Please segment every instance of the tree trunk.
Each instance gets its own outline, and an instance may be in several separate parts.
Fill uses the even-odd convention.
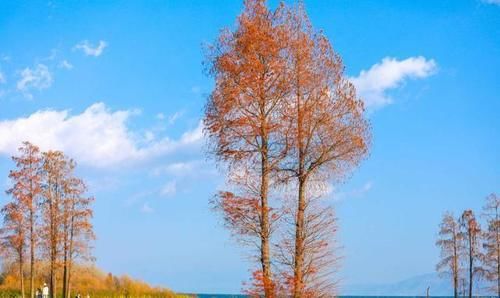
[[[293,298],[301,298],[304,286],[303,283],[304,238],[305,204],[306,206],[305,197],[305,187],[306,187],[304,163],[304,150],[302,144],[302,127],[303,117],[301,107],[301,100],[302,96],[300,88],[300,77],[299,72],[300,59],[297,59],[295,67],[296,74],[297,118],[297,126],[298,166],[298,201],[296,219],[295,251],[294,274],[294,281]]]
[[[30,211],[30,296],[31,298],[35,298],[34,295],[35,293],[34,288],[35,280],[34,282],[35,276],[35,246],[34,225],[34,215],[33,206],[30,207],[32,207]]]
[[[469,233],[469,290],[469,298],[472,298],[473,282],[473,249],[472,244],[473,246],[472,240],[472,236],[470,230]]]
[[[67,292],[68,270],[68,266],[67,261],[68,263],[67,256],[67,252],[64,252],[64,256],[63,275],[63,285],[62,292],[63,298],[67,298]]]
[[[52,237],[51,250],[50,272],[50,296],[51,298],[55,298],[57,296],[56,291],[56,263],[57,243],[55,239],[55,232],[53,228],[52,234],[53,233]]]
[[[56,296],[56,285],[55,266],[55,261],[53,257],[51,257],[50,272],[50,296],[51,298],[55,298]]]
[[[299,179],[298,192],[298,208],[296,218],[295,252],[294,277],[294,287],[293,298],[301,298],[304,286],[303,281],[303,273],[304,251],[304,234],[305,212],[305,192],[306,182],[304,178],[300,177]]]
[[[270,298],[274,296],[274,292],[271,271],[270,263],[269,240],[270,232],[268,198],[269,177],[268,169],[267,146],[267,141],[265,138],[263,141],[262,168],[261,179],[261,218],[261,265],[262,263],[264,289],[266,298]]]
[[[71,270],[72,264],[71,259],[68,264],[68,268],[67,285],[67,292],[66,297],[70,298],[71,296],[70,297],[71,283],[70,284],[71,276]]]
[[[65,284],[66,283],[65,293],[65,297],[69,298],[70,297],[70,288],[71,282],[70,284],[71,278],[71,271],[73,256],[73,249],[74,229],[74,216],[72,216],[71,219],[70,227],[69,244],[67,254],[67,260]]]
[[[453,266],[454,266],[453,270],[453,274],[454,294],[454,298],[458,298],[458,285],[459,287],[458,281],[459,275],[458,277],[459,272],[458,265],[458,257],[459,259],[457,245],[458,245],[457,240],[456,232],[457,231],[453,230],[453,247],[454,251],[453,258]]]
[[[21,294],[21,298],[23,298],[25,297],[24,278],[24,260],[24,256],[23,252],[20,252],[19,257],[19,266],[20,282]]]
[[[500,298],[500,235],[499,231],[500,227],[499,226],[499,222],[498,209],[496,210],[495,223],[496,240],[496,244],[497,252],[496,250],[497,256],[496,254],[497,264],[497,294],[498,298]]]
[[[498,298],[500,298],[500,242],[498,238],[498,231],[497,234],[497,294]]]

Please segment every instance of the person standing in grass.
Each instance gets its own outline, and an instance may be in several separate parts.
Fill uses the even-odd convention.
[[[44,283],[42,290],[42,297],[44,298],[48,298],[49,293],[49,289],[46,283]]]

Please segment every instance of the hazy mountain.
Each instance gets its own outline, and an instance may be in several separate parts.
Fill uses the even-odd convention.
[[[434,273],[412,277],[392,284],[369,284],[345,285],[341,290],[341,295],[372,296],[425,296],[427,287],[430,287],[430,296],[448,296],[453,295],[453,289],[451,283],[448,279],[442,278]],[[486,286],[486,282],[479,282],[479,288],[484,289]],[[482,290],[474,294],[487,295],[486,291]]]

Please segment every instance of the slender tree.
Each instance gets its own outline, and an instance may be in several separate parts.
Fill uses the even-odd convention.
[[[25,298],[24,273],[25,257],[27,248],[26,229],[26,221],[24,214],[23,206],[15,201],[6,204],[2,209],[3,218],[4,222],[3,227],[0,231],[2,236],[2,249],[6,256],[11,256],[13,251],[15,258],[18,268],[21,294],[21,298]]]
[[[329,297],[336,296],[337,290],[337,282],[334,275],[338,270],[340,258],[338,253],[339,249],[335,238],[337,230],[337,221],[335,217],[333,207],[326,205],[323,199],[325,188],[321,180],[319,185],[315,185],[307,190],[304,226],[304,272],[303,276],[304,284],[304,288],[302,292],[302,297]],[[277,244],[276,249],[277,259],[281,265],[281,282],[279,283],[282,296],[288,297],[293,294],[295,286],[294,280],[295,254],[295,222],[297,210],[295,196],[291,196],[287,203],[287,211],[283,216],[285,224],[281,241]],[[309,183],[310,188],[313,183]]]
[[[91,259],[90,248],[90,244],[95,238],[91,221],[93,213],[91,206],[93,198],[84,196],[87,188],[82,179],[71,176],[66,179],[64,190],[65,194],[63,202],[62,226],[63,236],[63,298],[71,297],[70,292],[72,265],[76,258],[87,260]]]
[[[62,252],[62,240],[63,236],[62,229],[65,187],[68,177],[74,167],[74,162],[66,157],[61,151],[49,151],[43,153],[44,161],[43,167],[44,171],[43,188],[43,212],[44,226],[43,228],[45,240],[42,247],[49,260],[49,289],[51,298],[56,297],[57,290],[56,285],[57,272],[60,266],[60,260]]]
[[[226,228],[228,228],[239,243],[252,248],[250,258],[260,263],[261,248],[263,232],[260,218],[262,214],[261,210],[262,208],[260,197],[260,178],[256,170],[240,168],[229,175],[227,186],[231,191],[220,191],[213,202],[212,202],[215,210],[221,213]],[[262,268],[252,271],[252,280],[250,284],[244,283],[245,287],[244,292],[252,297],[264,295],[266,286]],[[277,222],[280,217],[280,208],[269,207],[269,233],[273,234]],[[253,249],[257,249],[256,253]]]
[[[294,286],[293,297],[303,297],[306,285],[304,278],[305,271],[306,237],[307,192],[309,181],[316,177],[341,179],[364,158],[367,152],[369,140],[369,126],[364,117],[364,109],[362,101],[357,98],[354,86],[346,79],[343,73],[344,68],[340,57],[335,52],[326,37],[322,34],[313,30],[302,5],[289,9],[283,15],[287,30],[287,56],[290,75],[289,81],[292,91],[284,111],[288,142],[291,146],[286,159],[281,163],[283,171],[289,175],[297,186],[297,206],[295,222]]]
[[[273,276],[271,268],[270,249],[271,225],[269,199],[271,176],[286,150],[286,145],[282,143],[281,120],[279,110],[287,96],[288,89],[283,54],[283,28],[276,20],[275,15],[280,12],[273,13],[267,8],[264,0],[245,0],[244,9],[238,20],[235,32],[223,31],[215,45],[210,47],[208,57],[210,74],[215,78],[215,87],[207,103],[204,121],[206,132],[210,140],[210,152],[232,172],[240,167],[254,169],[258,177],[257,185],[258,193],[250,198],[248,204],[254,204],[258,198],[257,208],[259,215],[251,217],[259,227],[256,235],[259,239],[259,256],[263,279],[265,298],[274,296]],[[235,202],[227,199],[239,197],[238,204],[247,205],[243,197],[226,193],[226,202]],[[226,206],[222,210],[235,210]]]
[[[443,217],[442,221],[440,225],[439,237],[436,243],[441,249],[441,261],[437,264],[436,269],[441,275],[448,275],[451,277],[454,291],[454,297],[457,298],[459,295],[459,289],[460,285],[462,268],[461,267],[461,259],[464,255],[463,236],[460,232],[460,227],[458,222],[451,213],[446,213]]]
[[[19,156],[13,156],[12,158],[15,163],[16,169],[11,171],[9,175],[13,185],[7,192],[12,196],[13,201],[4,208],[4,213],[6,221],[10,222],[5,226],[10,226],[12,232],[14,221],[16,221],[17,238],[14,242],[29,249],[30,275],[30,282],[29,286],[30,292],[30,297],[34,296],[35,265],[36,261],[35,255],[37,240],[37,224],[38,208],[41,190],[40,184],[41,176],[41,166],[42,160],[39,148],[25,141],[19,149]],[[18,247],[19,259],[21,268],[23,267],[26,257],[24,252],[25,248]],[[20,288],[24,297],[24,278],[21,278],[22,287]]]
[[[465,210],[462,215],[459,221],[461,231],[460,233],[464,243],[465,249],[465,259],[467,264],[468,278],[467,280],[468,284],[468,294],[469,298],[472,298],[474,286],[474,281],[476,277],[482,273],[482,269],[478,262],[481,258],[480,244],[481,230],[479,223],[478,223],[472,210]]]
[[[486,273],[486,278],[493,283],[491,290],[495,292],[499,298],[500,296],[500,216],[500,197],[493,193],[487,197],[485,206],[484,207],[484,214],[487,220],[487,230],[484,234],[485,241],[483,245],[485,249],[485,253],[483,261]]]

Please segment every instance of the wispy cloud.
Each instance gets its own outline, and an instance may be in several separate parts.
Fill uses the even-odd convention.
[[[429,60],[421,56],[416,57],[412,57],[402,60],[397,60],[396,58],[386,57],[381,62],[374,65],[369,69],[361,71],[357,77],[352,77],[351,80],[356,87],[358,94],[363,100],[367,109],[374,109],[383,107],[393,102],[392,98],[385,92],[396,88],[403,84],[407,79],[419,79],[427,77],[433,74],[437,68],[436,62],[432,59]]]
[[[61,68],[69,70],[73,69],[73,65],[69,62],[67,60],[63,60],[59,63],[58,67]]]
[[[73,115],[67,110],[40,110],[26,117],[0,121],[0,154],[9,156],[15,153],[21,142],[28,140],[38,145],[44,150],[53,149],[62,150],[83,164],[94,167],[107,167],[125,163],[130,163],[162,156],[200,144],[202,139],[202,131],[201,122],[195,129],[186,131],[179,139],[172,139],[167,136],[156,139],[148,139],[130,128],[127,122],[131,116],[138,113],[134,110],[126,110],[112,111],[102,103],[97,103],[92,105],[80,114]]]
[[[39,90],[46,89],[51,86],[53,82],[53,78],[47,66],[43,64],[38,64],[32,68],[28,67],[24,69],[20,72],[20,78],[18,81],[16,86],[19,91],[23,92],[26,96],[31,97],[30,91],[34,89]]]
[[[168,117],[168,122],[171,126],[172,125],[179,119],[183,116],[184,112],[185,111],[178,111]]]
[[[141,212],[144,213],[153,213],[154,211],[154,210],[147,202],[143,204],[141,208]]]
[[[42,60],[46,60],[50,61],[54,60],[57,56],[58,52],[58,50],[54,48],[55,49],[51,49],[49,56],[46,57]]]
[[[0,71],[0,84],[2,84],[6,83],[6,79],[4,74],[2,74],[4,73]]]
[[[162,187],[162,188],[160,192],[161,195],[164,196],[173,196],[176,194],[177,190],[177,184],[175,180],[173,180],[168,182]]]
[[[365,196],[365,194],[369,192],[373,187],[373,182],[371,181],[367,181],[366,183],[359,187],[345,192],[338,192],[332,187],[330,187],[331,191],[330,192],[333,196],[333,200],[339,201],[351,198],[359,198]]]
[[[84,40],[74,46],[74,50],[80,50],[87,56],[92,56],[97,57],[101,55],[106,47],[108,46],[107,42],[106,42],[102,40],[99,41],[98,45],[95,45],[91,44],[88,40]]]
[[[197,160],[179,161],[173,162],[166,165],[157,167],[152,170],[151,173],[152,176],[157,176],[166,175],[176,177],[197,177],[201,176],[205,177],[209,176],[216,175],[217,172],[214,166],[210,163],[204,160],[200,159],[195,159]]]

